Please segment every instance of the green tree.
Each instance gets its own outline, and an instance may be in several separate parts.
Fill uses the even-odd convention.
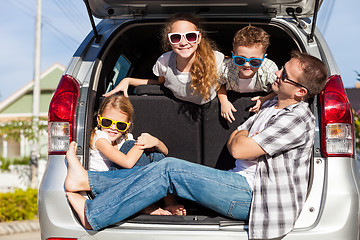
[[[360,150],[360,116],[358,114],[354,113],[355,130],[356,138],[356,147],[359,152]]]
[[[4,140],[13,139],[19,142],[21,135],[26,139],[31,140],[29,141],[34,140],[35,136],[35,134],[32,127],[32,121],[18,120],[14,120],[12,121],[7,123],[1,126],[0,127],[0,136],[4,136]],[[40,133],[47,128],[47,123],[42,123],[45,121],[41,121],[39,125],[39,131]],[[43,119],[41,120],[45,120],[47,119]]]
[[[354,110],[354,118],[355,126],[356,142],[356,147],[359,152],[360,150],[360,118],[359,114],[360,112],[359,110],[356,114]],[[360,73],[357,71],[354,72],[358,75],[357,76],[356,80],[360,81]]]

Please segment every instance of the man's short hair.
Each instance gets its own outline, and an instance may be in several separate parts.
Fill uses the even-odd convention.
[[[299,83],[307,87],[309,91],[306,96],[307,99],[314,96],[323,90],[324,86],[325,86],[328,74],[327,69],[325,65],[322,61],[315,57],[306,53],[302,53],[298,51],[291,51],[291,58],[295,58],[300,62],[302,70],[302,74],[301,74],[300,79],[298,79]]]
[[[237,31],[234,36],[233,41],[233,46],[234,48],[240,46],[251,47],[259,45],[263,48],[264,53],[266,53],[267,49],[270,44],[270,37],[268,33],[261,28],[249,25]]]

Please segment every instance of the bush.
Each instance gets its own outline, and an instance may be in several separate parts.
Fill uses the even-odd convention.
[[[355,129],[356,139],[356,146],[357,150],[360,150],[360,118],[358,114],[354,114]]]
[[[0,164],[1,166],[1,170],[8,170],[10,165],[29,165],[30,163],[30,157],[14,158],[16,159],[3,158],[1,155],[0,158],[0,162],[3,164]]]
[[[0,222],[23,220],[35,219],[37,216],[37,197],[38,189],[28,189],[25,191],[17,188],[14,192],[0,193]]]

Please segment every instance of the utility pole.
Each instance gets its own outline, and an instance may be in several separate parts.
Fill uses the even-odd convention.
[[[31,186],[33,188],[37,187],[37,161],[39,157],[39,126],[40,104],[40,75],[41,53],[41,24],[42,0],[37,0],[36,15],[35,41],[34,72],[34,76],[33,99],[33,123],[32,125],[35,136],[32,147],[31,156],[31,169],[32,173]]]

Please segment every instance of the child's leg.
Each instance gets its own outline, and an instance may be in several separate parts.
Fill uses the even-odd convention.
[[[152,152],[154,153],[147,154],[143,153],[135,165],[136,166],[144,166],[150,164],[151,162],[155,162],[159,161],[165,157],[162,153]],[[155,204],[154,204],[147,207],[141,211],[143,214],[154,215],[171,215],[173,214],[169,211],[161,208]],[[128,140],[121,146],[120,150],[122,153],[127,154],[135,144],[135,140]],[[118,165],[117,168],[119,168]]]
[[[150,160],[152,162],[157,162],[163,159],[164,157],[165,159],[165,155],[163,153],[157,152],[154,152],[147,154],[147,156]]]
[[[163,198],[164,202],[164,209],[167,210],[173,214],[171,215],[186,215],[186,210],[183,205],[179,204],[177,201],[175,196],[173,195],[168,194],[167,196]]]
[[[150,153],[143,153],[139,159],[134,166],[144,166],[149,164],[153,162],[157,162],[164,158],[165,158],[164,154],[157,152],[154,152]],[[135,144],[135,141],[133,140],[128,140],[121,146],[120,151],[126,155]],[[114,164],[116,168],[120,169],[122,168],[115,164]]]
[[[125,142],[124,143],[119,149],[122,153],[127,154],[135,144],[135,141],[133,140],[129,140]],[[139,159],[134,166],[144,166],[150,163],[151,163],[150,159],[143,153]],[[114,164],[118,169],[122,169],[123,168],[119,166],[115,164]]]

